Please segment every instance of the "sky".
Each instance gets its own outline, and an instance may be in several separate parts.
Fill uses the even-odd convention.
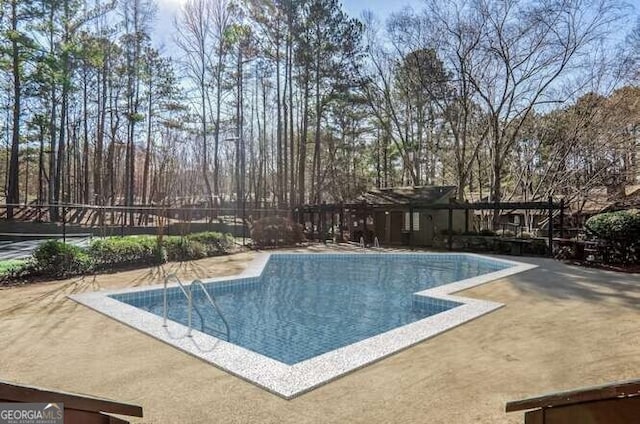
[[[186,0],[156,0],[157,6],[157,14],[153,34],[153,41],[156,47],[170,53],[174,48],[171,46],[174,29],[173,20]],[[417,10],[421,9],[422,0],[342,0],[343,7],[351,17],[359,17],[364,10],[372,10],[382,21],[392,13],[400,10],[408,6]]]

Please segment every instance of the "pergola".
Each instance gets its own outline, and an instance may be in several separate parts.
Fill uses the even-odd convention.
[[[448,234],[452,235],[453,221],[453,212],[457,210],[463,210],[465,214],[465,231],[469,231],[468,224],[470,211],[493,211],[497,213],[506,210],[538,210],[547,211],[548,217],[548,235],[549,255],[553,255],[554,214],[559,210],[559,227],[560,239],[563,236],[565,201],[555,202],[551,197],[546,201],[516,202],[479,202],[471,203],[467,202],[429,203],[409,200],[405,203],[393,206],[397,209],[409,212],[410,227],[413,227],[413,212],[428,210],[448,210]],[[328,233],[335,237],[335,227],[338,222],[339,240],[343,239],[345,217],[346,211],[352,211],[359,215],[367,215],[379,210],[389,209],[389,205],[370,204],[365,201],[360,202],[334,203],[326,203],[298,206],[293,209],[293,216],[295,221],[302,224],[310,221],[312,225],[312,239],[325,242]],[[451,236],[448,236],[448,249],[453,250],[453,241]],[[412,247],[411,233],[409,233],[408,245]],[[364,223],[366,231],[366,219]],[[315,227],[319,231],[313,231]]]

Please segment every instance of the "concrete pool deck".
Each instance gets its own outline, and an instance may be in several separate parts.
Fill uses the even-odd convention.
[[[460,292],[463,296],[504,303],[505,307],[350,374],[295,399],[287,401],[174,348],[67,299],[67,295],[97,290],[149,285],[161,281],[162,269],[152,268],[0,290],[0,379],[111,398],[143,405],[145,417],[133,422],[150,424],[171,423],[250,422],[281,423],[351,422],[522,423],[522,413],[504,414],[504,402],[544,392],[638,377],[640,366],[640,276],[573,267],[549,259],[517,257],[518,261],[540,265],[535,269]],[[253,255],[245,253],[231,256],[164,266],[166,272],[177,272],[184,278],[231,275],[242,271]]]

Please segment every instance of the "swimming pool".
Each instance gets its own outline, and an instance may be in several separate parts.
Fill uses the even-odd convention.
[[[74,299],[281,395],[289,398],[343,374],[501,306],[497,303],[453,297],[449,293],[531,268],[531,265],[468,254],[405,253],[311,254],[279,253],[259,256],[249,270],[239,277],[204,281],[205,288],[215,299],[228,325],[228,340],[225,324],[214,308],[209,306],[203,290],[194,291],[193,337],[186,337],[188,301],[178,286],[167,290],[169,326],[162,327],[164,291],[161,287],[74,296]]]

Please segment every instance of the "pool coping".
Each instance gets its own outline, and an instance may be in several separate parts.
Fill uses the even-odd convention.
[[[356,370],[502,307],[501,303],[453,295],[453,293],[532,269],[538,265],[470,253],[400,252],[367,252],[337,253],[333,252],[301,253],[307,255],[405,255],[422,254],[426,255],[469,256],[510,264],[509,268],[462,280],[414,293],[414,296],[459,303],[459,306],[292,365],[286,364],[215,337],[193,329],[191,337],[186,337],[188,327],[168,319],[167,326],[163,327],[163,318],[112,298],[111,295],[163,289],[163,284],[94,292],[67,296],[72,300],[190,354],[243,379],[286,399],[291,399]],[[249,278],[260,277],[271,255],[292,254],[293,253],[259,253],[242,273],[236,275],[202,280],[205,284]],[[176,282],[167,287],[177,287]]]

